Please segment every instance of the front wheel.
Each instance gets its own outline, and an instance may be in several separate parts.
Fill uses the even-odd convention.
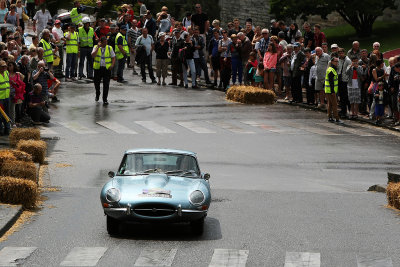
[[[194,221],[191,222],[191,229],[193,234],[198,235],[202,235],[204,231],[204,222],[205,218],[204,217],[198,220]]]
[[[117,235],[119,232],[119,227],[120,223],[119,220],[113,218],[107,215],[107,231],[109,235]]]

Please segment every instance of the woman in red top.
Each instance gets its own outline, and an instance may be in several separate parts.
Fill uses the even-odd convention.
[[[9,62],[8,65],[9,76],[10,86],[10,95],[11,99],[10,104],[10,118],[13,123],[21,121],[23,110],[23,103],[26,85],[23,81],[24,77],[21,73],[17,72],[17,66],[15,62]]]
[[[267,50],[264,55],[263,63],[264,65],[264,85],[265,89],[275,90],[274,89],[274,76],[276,71],[277,59],[278,55],[276,47],[274,43],[270,42],[268,46]]]

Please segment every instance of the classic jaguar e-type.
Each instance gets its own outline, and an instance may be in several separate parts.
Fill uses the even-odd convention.
[[[109,175],[112,179],[103,186],[100,197],[101,203],[107,218],[107,230],[110,235],[118,235],[120,223],[124,221],[145,222],[190,222],[193,234],[203,234],[204,222],[211,200],[211,195],[209,181],[210,175],[206,173],[201,173],[195,152],[167,149],[137,149],[126,151],[117,173],[110,171]]]

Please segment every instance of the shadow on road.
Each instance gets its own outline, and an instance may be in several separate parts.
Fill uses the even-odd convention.
[[[120,227],[120,233],[118,236],[114,236],[114,238],[121,239],[148,240],[182,241],[209,240],[217,240],[222,238],[222,235],[219,220],[208,216],[205,220],[204,228],[204,232],[202,236],[197,236],[191,232],[190,224],[186,223],[168,224],[163,224],[159,223],[155,224],[133,223],[123,223]]]

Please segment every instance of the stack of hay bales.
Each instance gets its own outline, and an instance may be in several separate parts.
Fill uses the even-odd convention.
[[[11,131],[10,136],[10,145],[18,149],[12,149],[0,150],[0,202],[12,204],[21,204],[25,207],[34,207],[39,196],[37,170],[34,162],[43,163],[46,155],[47,146],[45,142],[40,140],[40,133],[39,129],[31,128],[16,128]]]
[[[266,90],[261,88],[250,86],[233,86],[228,89],[226,96],[227,99],[237,102],[249,104],[274,104],[276,97],[275,93],[271,90]]]
[[[400,210],[400,183],[396,183],[390,182],[387,187],[386,194],[387,192],[387,197],[389,205],[390,206]]]

